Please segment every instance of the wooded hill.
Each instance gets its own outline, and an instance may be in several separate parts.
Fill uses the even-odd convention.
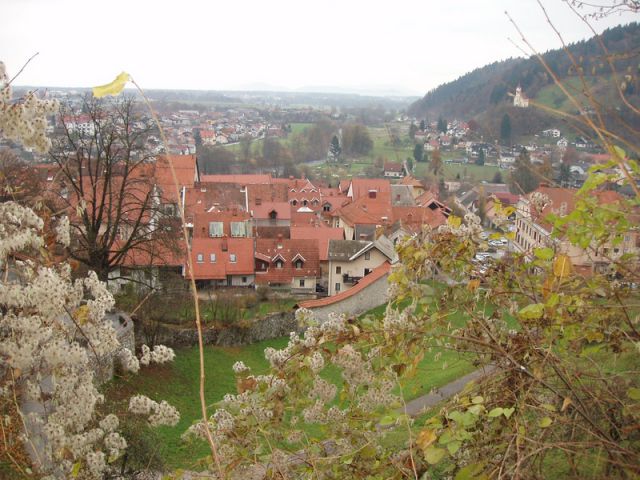
[[[536,57],[510,59],[490,64],[472,71],[451,82],[442,85],[430,91],[421,99],[413,103],[408,110],[409,114],[419,118],[436,119],[441,115],[447,118],[472,119],[486,119],[500,115],[512,100],[508,93],[513,93],[519,83],[529,98],[537,99],[551,107],[575,112],[575,107],[566,101],[566,97],[554,85],[554,81]],[[600,37],[610,53],[624,91],[633,103],[638,103],[640,88],[638,77],[640,68],[640,23],[634,22],[627,25],[606,29]],[[607,104],[611,105],[610,100],[615,97],[615,88],[612,82],[611,69],[596,37],[569,45],[568,49],[576,60],[583,74],[600,98],[607,99]],[[560,79],[567,81],[579,91],[581,87],[577,72],[566,52],[562,48],[543,53],[543,58]],[[549,117],[542,113],[534,128],[543,127]]]

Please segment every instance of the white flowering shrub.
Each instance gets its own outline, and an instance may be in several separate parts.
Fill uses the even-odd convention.
[[[93,271],[85,278],[73,279],[70,264],[52,259],[49,237],[66,247],[69,243],[69,221],[65,216],[57,221],[54,231],[47,234],[43,220],[32,210],[13,202],[0,203],[0,398],[3,404],[11,404],[14,418],[2,411],[3,425],[20,425],[20,439],[32,465],[15,465],[24,472],[28,468],[47,480],[72,478],[85,479],[103,478],[128,445],[118,431],[119,419],[112,413],[100,418],[95,408],[105,400],[94,382],[94,368],[118,355],[125,370],[138,371],[140,364],[171,362],[175,355],[171,349],[163,346],[144,347],[141,360],[121,346],[111,322],[105,315],[114,305],[114,298]],[[4,65],[0,61],[0,134],[44,152],[51,145],[45,134],[46,116],[57,109],[56,102],[42,101],[32,94],[16,101],[12,100]],[[179,419],[178,411],[167,403],[134,397],[130,410],[147,415],[150,426],[175,425]],[[8,446],[4,436],[3,449]]]
[[[13,99],[11,87],[4,63],[0,61],[0,129],[4,137],[22,143],[25,147],[32,148],[41,153],[48,151],[51,146],[51,140],[46,136],[47,116],[56,113],[59,107],[57,100],[44,100],[37,97],[32,91],[23,98],[17,100]]]
[[[83,279],[72,279],[69,264],[48,262],[46,251],[42,249],[42,221],[29,209],[12,202],[0,204],[0,262],[4,269],[4,279],[0,284],[0,303],[3,313],[0,319],[0,352],[3,368],[2,395],[17,397],[25,427],[23,441],[32,458],[37,471],[52,478],[67,478],[73,470],[82,478],[100,478],[108,467],[126,449],[126,440],[117,432],[118,420],[113,414],[98,420],[95,409],[104,399],[95,385],[91,357],[98,363],[121,349],[114,328],[104,314],[114,306],[113,297],[92,271]],[[159,403],[145,397],[133,397],[130,411],[147,415],[150,426],[175,425],[179,419],[178,411],[164,401]],[[173,350],[159,345],[152,350],[145,346],[140,361],[126,348],[119,355],[126,369],[137,371],[140,364],[163,363],[174,359]],[[58,237],[64,241],[65,233],[58,231]]]

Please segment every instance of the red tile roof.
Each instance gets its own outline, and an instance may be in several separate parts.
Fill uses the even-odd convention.
[[[250,238],[193,238],[192,243],[192,262],[194,270],[194,278],[198,280],[223,280],[229,275],[252,275],[254,271],[254,240]],[[232,263],[230,255],[236,254],[236,261]],[[203,262],[198,262],[198,254],[202,254]],[[211,262],[211,254],[215,254],[215,262]],[[186,273],[185,277],[189,279],[189,273],[185,267]]]
[[[319,245],[317,240],[267,239],[257,239],[255,250],[256,266],[256,284],[289,284],[295,278],[305,278],[316,277],[320,276],[319,257]],[[300,258],[303,262],[302,268],[296,270],[294,262]],[[282,261],[282,268],[277,269],[275,263],[278,258]],[[267,270],[262,270],[262,266],[266,266]]]
[[[291,234],[291,239],[317,240],[319,247],[319,261],[328,261],[328,246],[330,240],[344,240],[344,231],[340,228],[334,228],[326,226],[323,222],[317,226],[310,226],[300,227],[292,226],[290,230]]]
[[[351,288],[342,292],[337,295],[319,299],[305,301],[298,303],[298,307],[311,309],[321,307],[332,305],[361,292],[367,287],[386,275],[391,271],[391,265],[389,262],[385,262],[364,277],[355,285]]]
[[[231,228],[231,222],[245,222],[251,219],[249,212],[237,211],[236,212],[230,211],[215,211],[211,212],[196,214],[191,217],[191,220],[193,224],[193,237],[209,238],[209,222],[223,222],[223,236],[228,237],[232,237]],[[251,227],[248,223],[246,228],[248,236],[251,236]]]
[[[272,183],[271,174],[249,174],[245,175],[241,174],[215,175],[209,174],[211,175],[201,175],[201,182],[226,183],[236,183],[240,185],[246,185],[265,184]]]
[[[389,180],[385,179],[356,179],[351,180],[350,188],[352,191],[353,196],[352,197],[354,201],[364,196],[368,196],[369,192],[373,190],[379,193],[384,192],[389,193],[391,190],[391,185]]]
[[[344,222],[351,226],[358,224],[379,225],[392,222],[392,213],[390,193],[388,192],[375,192],[375,198],[369,198],[369,196],[364,196],[360,197],[353,202],[341,208],[337,213]]]
[[[447,218],[440,209],[432,210],[428,207],[410,206],[398,206],[396,207],[392,207],[394,223],[400,221],[403,225],[412,226],[417,226],[428,225],[435,228],[447,222]]]
[[[261,205],[250,205],[249,208],[253,213],[253,217],[257,219],[270,219],[270,213],[275,210],[277,213],[276,219],[281,220],[291,220],[291,205],[287,202],[268,202],[262,201]]]

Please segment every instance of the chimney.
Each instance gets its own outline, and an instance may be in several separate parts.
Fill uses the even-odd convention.
[[[377,195],[377,191],[375,190],[369,190],[368,194],[369,198],[374,199],[375,199]]]

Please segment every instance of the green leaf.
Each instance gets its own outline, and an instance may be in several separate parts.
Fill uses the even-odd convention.
[[[502,415],[504,411],[504,409],[500,407],[498,407],[493,409],[488,413],[489,418],[490,417],[497,417]]]
[[[73,465],[71,473],[72,478],[76,478],[80,472],[81,464],[80,462],[77,462],[73,464]]]
[[[544,311],[544,304],[539,303],[535,304],[531,304],[521,309],[518,313],[519,316],[524,319],[537,319],[541,317]]]
[[[478,415],[484,410],[484,406],[480,404],[475,404],[477,405],[472,405],[468,410],[468,412],[472,413],[474,415]]]
[[[459,449],[461,445],[461,442],[459,441],[454,441],[447,444],[447,449],[451,455],[454,455]]]
[[[459,470],[455,477],[455,480],[484,480],[489,477],[483,473],[484,463],[477,463],[475,464],[471,464],[464,467]]]
[[[381,426],[388,426],[394,424],[395,424],[397,416],[395,415],[386,415],[380,419],[379,424]]]
[[[540,420],[539,425],[541,428],[545,428],[549,427],[552,423],[552,419],[549,417],[545,417]]]
[[[583,194],[593,190],[599,186],[607,180],[608,176],[603,173],[593,173],[588,176],[582,187],[578,190],[577,195]]]
[[[554,405],[548,404],[544,404],[540,405],[546,410],[551,412],[555,412],[556,411],[556,407]]]
[[[481,404],[484,402],[484,398],[481,396],[477,396],[473,397],[472,400],[471,400],[473,404]]]
[[[504,415],[508,420],[515,410],[515,408],[513,407],[509,408],[505,408],[503,412]]]
[[[534,248],[534,255],[538,258],[542,260],[546,260],[547,261],[552,259],[554,255],[554,250],[548,247],[544,247],[546,248]]]
[[[447,452],[443,449],[435,447],[429,447],[424,452],[425,454],[425,458],[428,463],[433,465],[436,464],[442,460],[446,453]]]
[[[615,153],[619,158],[620,160],[624,160],[626,157],[626,152],[621,148],[617,146],[614,146],[613,148],[615,152]]]
[[[627,391],[627,395],[630,399],[635,400],[640,400],[640,388],[631,388]]]

